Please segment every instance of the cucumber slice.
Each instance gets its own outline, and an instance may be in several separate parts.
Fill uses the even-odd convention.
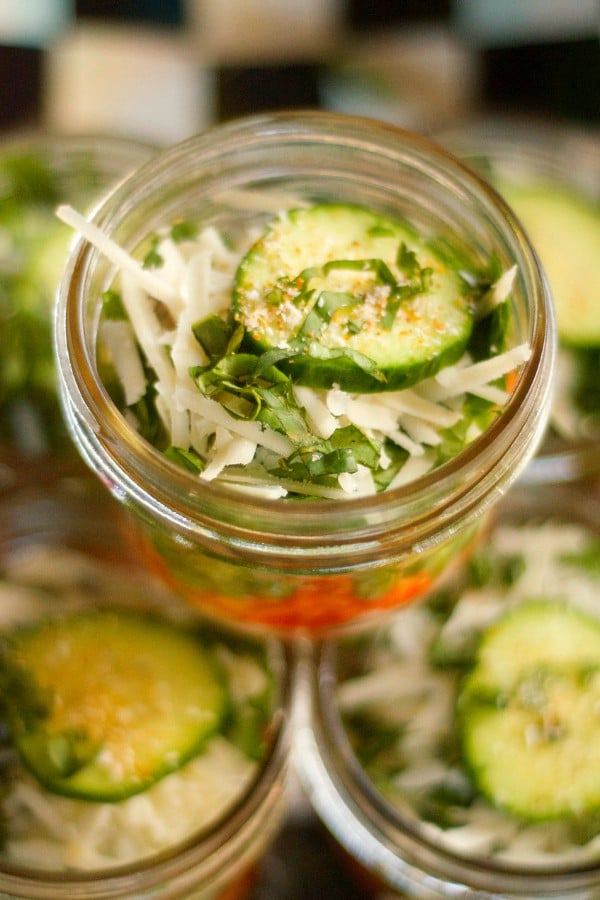
[[[464,351],[473,328],[473,305],[460,278],[409,226],[358,207],[339,204],[325,204],[291,211],[277,220],[245,255],[237,271],[233,299],[233,317],[246,328],[246,349],[261,353],[279,348],[299,351],[280,363],[297,383],[315,387],[338,387],[349,391],[366,392],[405,388],[457,361]]]
[[[46,622],[16,633],[11,641],[10,662],[35,689],[35,708],[19,707],[8,712],[14,743],[25,765],[47,789],[55,793],[97,801],[117,801],[139,792],[195,756],[221,724],[227,705],[227,694],[209,654],[191,633],[161,620],[112,610],[81,614]]]
[[[465,756],[480,790],[496,805],[526,820],[540,820],[579,816],[600,809],[600,622],[566,605],[541,601],[525,603],[507,614],[484,633],[475,666],[463,683],[458,701],[460,725]]]
[[[600,209],[575,192],[544,184],[525,185],[502,182],[498,187],[521,220],[527,231],[545,269],[554,299],[559,337],[566,343],[581,346],[600,346],[600,236]]]

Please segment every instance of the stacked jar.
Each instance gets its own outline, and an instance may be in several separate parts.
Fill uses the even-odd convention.
[[[62,283],[56,319],[57,356],[64,414],[81,456],[127,512],[128,537],[146,568],[159,575],[191,615],[250,634],[272,634],[298,655],[294,718],[300,772],[318,811],[337,839],[389,885],[414,894],[440,877],[427,874],[439,849],[435,842],[414,861],[405,859],[414,824],[400,822],[401,843],[393,845],[391,828],[376,829],[388,813],[362,775],[357,778],[378,809],[374,821],[362,817],[357,800],[346,803],[345,792],[356,772],[347,776],[337,755],[346,756],[347,741],[339,728],[328,750],[321,740],[321,710],[310,701],[317,676],[330,677],[319,661],[332,638],[380,628],[380,623],[422,609],[434,590],[452,576],[473,552],[497,503],[522,473],[544,435],[550,404],[556,333],[548,285],[531,244],[512,211],[488,183],[435,144],[419,136],[374,121],[321,113],[280,113],[226,124],[157,155],[110,195],[88,222],[66,210],[64,217],[81,230]],[[151,399],[165,420],[182,412],[168,392],[178,330],[172,321],[183,295],[168,283],[170,245],[164,237],[193,223],[205,236],[225,236],[219,247],[229,253],[239,239],[296,223],[306,209],[343,210],[343,220],[365,217],[374,247],[382,236],[403,235],[391,268],[403,268],[407,279],[390,283],[389,269],[376,257],[326,257],[321,266],[302,268],[302,281],[349,269],[379,280],[374,296],[391,299],[385,309],[391,321],[408,297],[426,293],[429,279],[452,277],[467,285],[469,316],[484,297],[474,321],[502,308],[483,338],[486,359],[508,347],[511,372],[498,371],[480,397],[486,412],[445,456],[417,449],[403,437],[402,464],[415,473],[378,491],[356,491],[342,498],[327,476],[289,493],[298,462],[317,464],[323,452],[297,457],[261,420],[266,375],[270,389],[289,380],[286,362],[296,350],[281,341],[258,366],[263,380],[244,393],[230,370],[217,372],[223,394],[236,394],[227,427],[243,418],[251,399],[252,412],[240,433],[271,433],[269,453],[285,457],[284,497],[276,492],[282,484],[250,484],[239,469],[256,465],[256,457],[236,462],[234,482],[206,475],[216,467],[217,431],[204,446],[208,458],[198,461],[198,448],[151,436],[137,402],[147,397],[143,388],[129,404],[130,369],[116,390],[112,376],[119,371],[119,355],[105,339],[107,322],[133,321],[139,308],[150,308],[152,329],[168,322],[137,373],[144,378],[151,358],[165,376],[149,383]],[[335,373],[318,388],[335,392],[349,372],[380,378],[363,354],[338,347],[317,348],[305,339],[299,364]],[[229,316],[207,317],[194,329],[209,360],[192,367],[197,386],[217,377],[211,364],[238,349]],[[267,301],[273,312],[300,295],[308,303],[310,294],[288,275],[267,288]],[[347,292],[327,286],[322,301],[333,315]],[[416,247],[433,254],[434,269],[419,264]],[[349,446],[327,446],[339,466]],[[417,877],[394,879],[393,870],[408,865]],[[346,338],[363,327],[347,315]],[[297,422],[295,400],[285,407],[286,420]],[[253,333],[244,335],[247,367]],[[215,390],[201,408],[214,411]],[[303,248],[294,246],[293,258],[305,261]],[[318,313],[317,331],[331,320]],[[369,850],[383,846],[383,863]],[[339,810],[348,830],[335,825]],[[441,314],[435,327],[448,334]],[[419,456],[437,463],[420,468]],[[428,374],[440,371],[437,359]]]
[[[151,156],[154,148],[142,143],[110,136],[50,135],[35,132],[5,137],[0,144],[0,170],[1,192],[0,227],[3,236],[0,260],[0,317],[4,343],[0,373],[0,453],[7,464],[28,458],[69,453],[72,448],[58,405],[52,336],[52,322],[55,297],[68,254],[72,234],[54,214],[58,203],[71,203],[88,211],[122,179]]]
[[[152,147],[107,136],[48,136],[35,133],[10,137],[0,147],[2,259],[0,269],[4,345],[0,379],[0,612],[2,653],[1,726],[2,806],[0,894],[8,898],[171,897],[233,900],[249,894],[259,877],[259,867],[282,822],[289,753],[289,671],[287,650],[274,639],[237,641],[190,616],[142,565],[126,514],[80,462],[67,433],[58,402],[52,335],[54,298],[71,242],[71,232],[55,215],[56,205],[69,202],[87,213],[129,173],[153,155]],[[106,728],[105,757],[120,730],[132,754],[140,716],[147,719],[147,743],[160,740],[161,721],[172,721],[173,705],[168,701],[170,669],[162,670],[163,686],[152,685],[154,643],[136,655],[135,646],[146,628],[199,659],[208,659],[209,682],[223,684],[218,721],[177,760],[168,746],[162,763],[154,757],[156,781],[144,774],[145,758],[126,790],[81,778],[103,744],[98,729]],[[117,633],[124,626],[129,633],[124,654],[119,660]],[[96,729],[92,746],[84,750],[81,734]],[[31,654],[30,640],[43,642],[46,651]],[[61,705],[71,720],[54,718]],[[142,696],[131,692],[142,677]],[[185,664],[177,653],[173,671]],[[71,781],[78,771],[79,788]]]
[[[461,578],[424,602],[397,614],[393,621],[371,633],[307,648],[299,661],[298,683],[304,716],[296,737],[298,769],[311,803],[367,897],[472,898],[596,898],[600,887],[597,816],[597,668],[599,656],[600,614],[597,595],[600,524],[598,494],[583,484],[521,486],[500,503],[489,533],[484,536]]]

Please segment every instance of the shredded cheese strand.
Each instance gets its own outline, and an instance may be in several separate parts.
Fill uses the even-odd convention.
[[[57,217],[66,224],[75,229],[110,260],[114,265],[132,273],[144,289],[153,296],[169,305],[178,300],[178,293],[150,270],[145,269],[119,245],[105,234],[104,232],[69,205],[64,204],[59,206],[56,211]]]

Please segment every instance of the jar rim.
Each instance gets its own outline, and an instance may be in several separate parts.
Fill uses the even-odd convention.
[[[90,278],[101,254],[82,239],[76,241],[61,285],[56,316],[57,353],[65,409],[74,431],[88,430],[82,451],[94,467],[104,469],[108,483],[123,484],[133,502],[185,530],[210,542],[217,531],[241,546],[257,547],[256,534],[269,545],[270,560],[275,548],[283,559],[294,555],[294,546],[331,557],[334,545],[355,549],[365,544],[369,556],[382,541],[402,545],[402,524],[413,520],[418,509],[419,524],[410,541],[419,533],[426,540],[433,519],[442,516],[450,530],[455,520],[476,509],[483,510],[518,472],[532,454],[514,453],[525,428],[541,435],[554,351],[554,322],[547,285],[533,249],[515,217],[497,192],[476,174],[428,138],[374,120],[321,111],[268,113],[216,126],[158,154],[111,193],[95,214],[93,222],[110,233],[122,212],[128,214],[149,191],[157,192],[179,165],[187,165],[186,173],[206,159],[233,154],[241,140],[254,146],[277,146],[281,141],[338,143],[409,165],[415,161],[429,170],[439,171],[473,201],[482,204],[511,241],[532,305],[529,327],[531,355],[508,402],[495,422],[460,454],[412,483],[367,497],[305,502],[251,496],[221,484],[202,482],[168,460],[127,425],[101,385],[94,367],[93,349],[86,341],[81,300],[82,287]],[[362,535],[355,529],[358,515],[366,525]]]
[[[45,133],[32,129],[10,133],[0,140],[0,160],[10,157],[35,154],[52,166],[52,171],[68,185],[73,185],[71,193],[76,192],[81,176],[79,169],[82,160],[92,165],[92,172],[103,177],[113,176],[110,189],[116,189],[121,181],[141,166],[145,165],[157,151],[157,147],[149,142],[117,135],[88,132],[61,133],[57,132]],[[92,202],[91,212],[102,203],[102,196]]]

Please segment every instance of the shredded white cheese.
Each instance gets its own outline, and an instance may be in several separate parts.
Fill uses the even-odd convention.
[[[449,367],[440,371],[433,379],[447,392],[446,396],[464,392],[473,392],[515,370],[530,358],[531,350],[528,344],[521,344],[498,355],[467,366]]]
[[[134,276],[139,284],[152,295],[169,304],[178,300],[178,294],[160,278],[151,271],[143,269],[140,263],[135,260],[100,229],[71,207],[67,205],[61,205],[56,209],[56,214],[59,219],[76,230],[101,252],[116,266],[121,270],[128,271]]]
[[[136,340],[130,322],[117,320],[106,320],[101,323],[100,339],[108,352],[117,375],[124,389],[126,405],[131,406],[144,396],[147,386],[147,382],[142,363],[137,348]]]
[[[420,455],[412,454],[390,484],[390,488],[395,488],[409,483],[423,476],[433,469],[435,462],[434,458],[424,450]]]
[[[212,480],[218,476],[226,466],[235,465],[247,465],[253,460],[256,450],[257,443],[241,436],[234,436],[227,430],[217,425],[214,440],[214,447],[210,462],[200,474],[202,478],[208,481]]]
[[[486,316],[496,307],[506,300],[512,291],[517,272],[516,265],[505,271],[482,299],[477,308],[477,315],[480,319]]]
[[[335,415],[330,412],[327,405],[327,399],[321,397],[318,391],[303,386],[295,385],[293,389],[296,400],[305,410],[309,421],[316,434],[325,439],[329,438],[338,426],[338,421]]]

